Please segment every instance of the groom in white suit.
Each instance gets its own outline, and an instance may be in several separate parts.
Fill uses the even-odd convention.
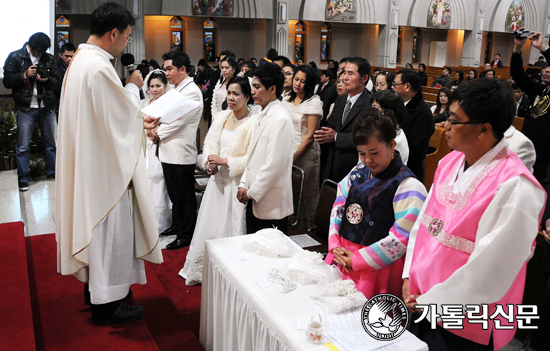
[[[172,226],[160,235],[177,235],[176,239],[165,247],[169,249],[179,249],[189,245],[195,228],[197,212],[197,204],[195,194],[195,180],[194,175],[197,158],[196,135],[203,108],[201,107],[189,113],[171,124],[162,124],[156,131],[159,141],[158,156],[162,166],[168,194],[172,203]],[[191,63],[188,55],[180,51],[170,51],[165,58],[166,76],[170,83],[174,85],[174,89],[188,99],[202,102],[202,93],[188,73]]]
[[[261,107],[259,115],[252,135],[248,165],[241,179],[237,196],[238,200],[247,205],[246,215],[247,233],[254,233],[260,229],[276,227],[286,234],[288,230],[288,216],[293,213],[292,186],[291,181],[294,141],[294,130],[291,118],[277,98],[282,94],[284,78],[281,68],[277,65],[269,63],[260,66],[254,73],[252,84],[252,93],[255,104]]]

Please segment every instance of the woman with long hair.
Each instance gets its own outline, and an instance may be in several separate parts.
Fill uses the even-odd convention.
[[[470,80],[478,78],[478,73],[476,69],[471,69],[468,74],[468,76],[467,80]]]
[[[452,93],[451,90],[445,87],[441,87],[439,91],[437,96],[436,105],[432,106],[431,109],[433,116],[435,116],[441,113],[448,111],[450,106],[449,101]]]
[[[245,205],[240,203],[236,196],[241,176],[247,165],[247,155],[256,115],[250,112],[249,107],[253,102],[250,85],[248,79],[243,77],[234,77],[227,83],[227,96],[228,110],[218,112],[205,138],[203,152],[204,156],[203,165],[211,176],[203,196],[197,219],[197,223],[184,266],[178,274],[186,279],[186,285],[196,285],[202,282],[205,246],[205,240],[242,235],[246,234],[245,211]]]
[[[212,119],[216,113],[227,109],[227,104],[225,103],[227,92],[227,84],[237,73],[238,66],[235,57],[230,55],[226,55],[220,62],[221,76],[213,91],[211,109]]]
[[[436,105],[431,108],[434,118],[434,123],[444,122],[449,115],[450,103],[450,99],[453,92],[449,89],[444,87],[438,92]]]
[[[318,189],[320,169],[320,147],[314,140],[314,132],[319,126],[320,121],[323,114],[323,104],[318,95],[314,94],[316,83],[316,78],[314,69],[308,65],[303,65],[297,67],[293,77],[293,88],[287,100],[283,101],[283,105],[293,120],[295,138],[293,164],[301,168],[305,173],[303,193],[300,209],[298,227],[304,229],[309,228],[312,224],[319,194]]]
[[[360,113],[353,126],[352,137],[353,143],[356,147],[361,161],[338,185],[337,195],[331,215],[328,245],[330,249],[325,261],[329,264],[336,263],[345,279],[353,280],[358,291],[362,292],[367,299],[381,293],[387,293],[400,295],[403,282],[402,277],[409,235],[427,195],[425,187],[403,163],[399,154],[395,152],[395,141],[397,125],[393,112],[389,109],[383,113],[375,108],[368,108]]]
[[[386,71],[382,71],[376,76],[376,80],[375,84],[374,89],[375,92],[385,90],[391,90],[392,84],[395,78],[395,76],[392,72]]]
[[[452,82],[451,90],[456,90],[456,89],[460,83],[464,80],[464,72],[461,70],[456,70],[454,78],[455,78]]]
[[[400,154],[403,164],[407,165],[409,154],[408,142],[405,134],[401,127],[408,121],[408,112],[406,109],[403,99],[400,94],[392,90],[383,90],[377,92],[370,97],[371,105],[379,110],[383,113],[388,110],[390,110],[394,113],[397,123],[397,127],[395,140],[396,144],[395,149]]]
[[[157,225],[160,233],[171,227],[172,221],[172,211],[171,213],[172,204],[168,195],[164,178],[164,175],[161,163],[156,155],[157,145],[157,138],[151,131],[147,131],[146,166],[148,170],[149,180],[154,203],[156,211]],[[154,102],[169,90],[169,85],[164,71],[155,68],[146,79],[146,91],[145,93],[146,99],[142,101],[142,108]]]

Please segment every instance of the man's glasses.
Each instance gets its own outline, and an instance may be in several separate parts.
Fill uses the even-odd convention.
[[[397,83],[393,82],[392,85],[392,87],[394,87],[405,84],[406,83]]]
[[[128,34],[122,33],[125,37],[126,35],[127,44],[130,44],[131,43],[133,39],[132,37],[127,35]]]
[[[482,124],[482,122],[474,122],[470,121],[466,122],[460,122],[450,118],[451,117],[447,117],[446,120],[447,123],[448,121],[451,125],[451,126],[455,125],[468,124]]]

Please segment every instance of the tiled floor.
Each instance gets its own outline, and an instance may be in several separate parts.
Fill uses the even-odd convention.
[[[0,223],[23,221],[25,224],[25,235],[29,236],[54,233],[55,229],[54,209],[55,207],[55,181],[41,177],[29,182],[29,190],[25,192],[18,191],[17,170],[0,172],[0,196],[3,200],[0,204]]]

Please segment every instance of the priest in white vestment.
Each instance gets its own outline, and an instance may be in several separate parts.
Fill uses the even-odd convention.
[[[109,3],[100,6],[92,14],[90,36],[86,44],[81,44],[68,69],[62,86],[59,121],[56,185],[56,237],[58,249],[58,272],[64,275],[72,275],[81,282],[88,282],[92,314],[95,322],[101,324],[128,322],[141,318],[144,312],[142,307],[125,305],[121,302],[129,293],[130,285],[135,283],[146,284],[144,260],[162,264],[162,255],[159,246],[154,204],[150,190],[144,156],[144,121],[147,128],[155,126],[158,122],[142,115],[139,108],[139,89],[144,84],[139,72],[128,77],[124,88],[110,60],[119,55],[131,40],[131,30],[135,22],[130,12],[120,5]]]

